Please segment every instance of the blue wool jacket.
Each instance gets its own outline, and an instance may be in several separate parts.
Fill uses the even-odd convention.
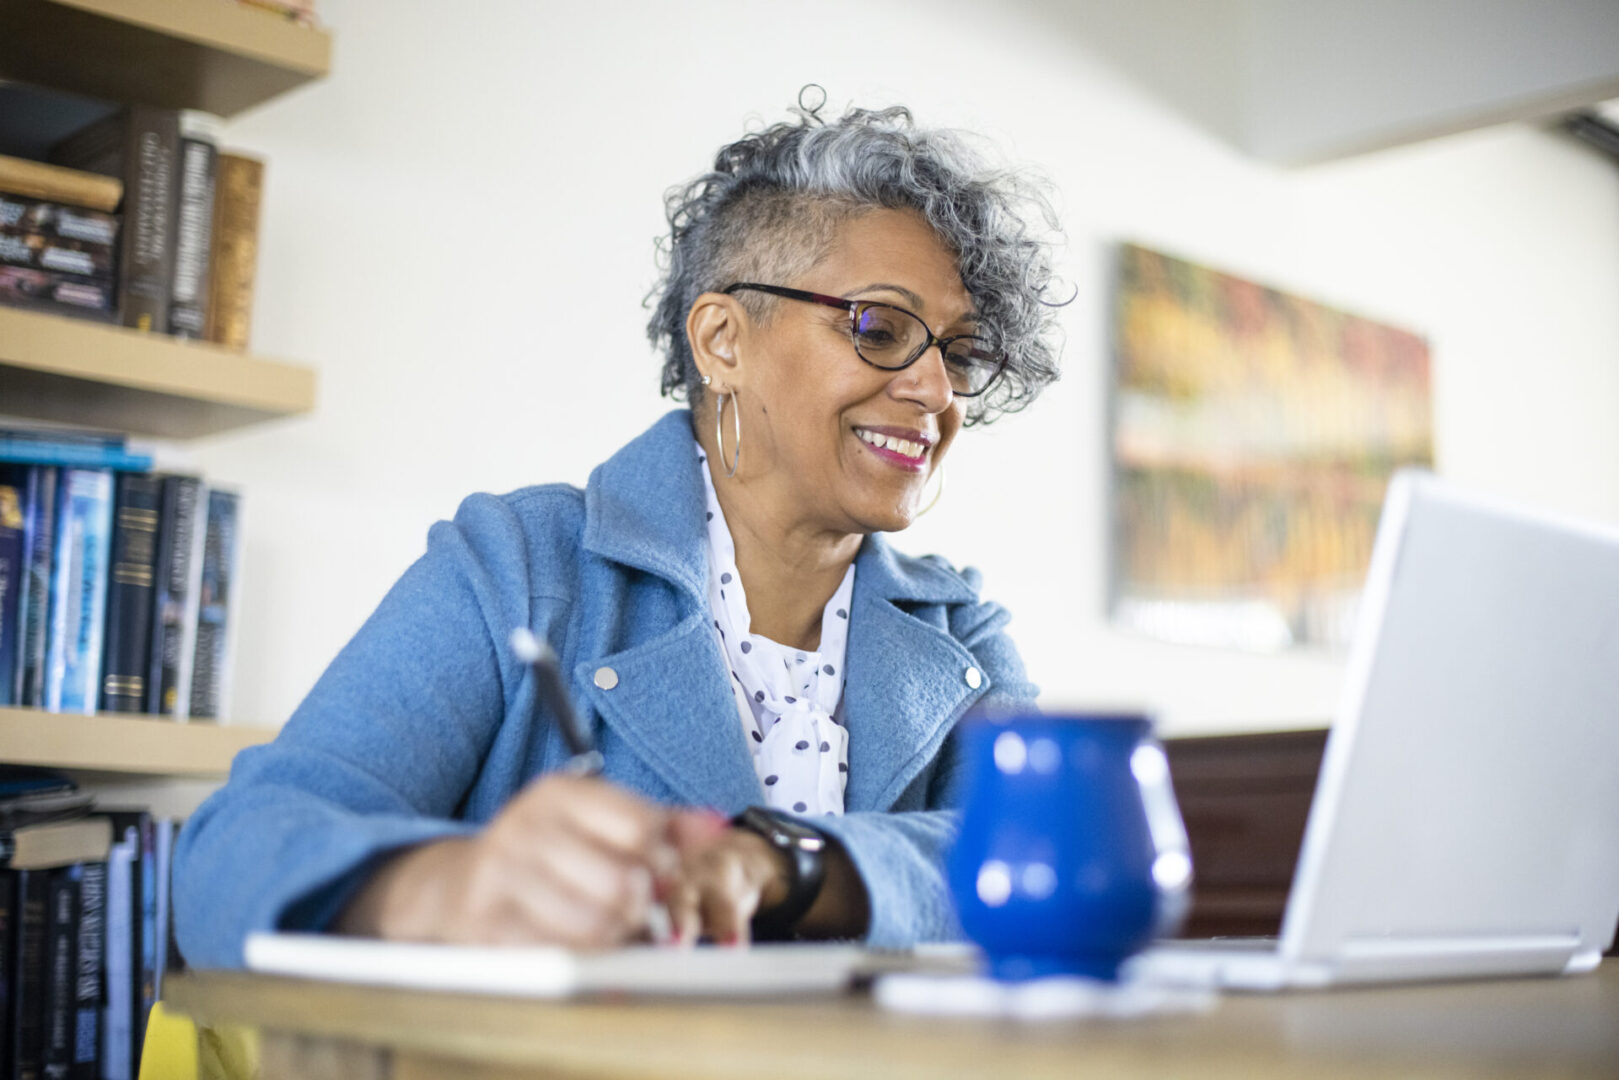
[[[273,743],[239,753],[227,783],[201,806],[182,831],[175,853],[174,910],[181,949],[196,967],[238,967],[247,932],[326,927],[382,857],[409,845],[478,829],[530,780],[568,760],[568,750],[549,714],[531,712],[536,687],[507,645],[511,629],[524,625],[556,646],[580,712],[605,759],[605,778],[660,804],[713,807],[729,815],[763,800],[707,608],[704,499],[689,411],[671,412],[593,472],[585,490],[555,484],[465,499],[453,521],[433,525],[426,550],[332,663]],[[1004,608],[978,600],[976,571],[957,572],[941,559],[903,557],[874,534],[859,549],[845,667],[844,707],[850,742],[845,815],[813,821],[845,845],[866,884],[872,904],[868,943],[894,947],[958,934],[942,871],[944,850],[954,836],[959,779],[952,727],[976,701],[1029,702],[1036,693],[1007,634]],[[618,674],[610,690],[593,679],[602,667]]]

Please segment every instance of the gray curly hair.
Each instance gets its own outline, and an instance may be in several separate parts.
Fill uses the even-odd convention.
[[[793,121],[778,123],[721,148],[711,171],[669,191],[664,198],[670,233],[658,242],[661,277],[649,294],[648,338],[663,354],[662,393],[698,404],[703,391],[684,326],[697,296],[741,280],[789,281],[809,270],[828,252],[838,224],[875,207],[919,211],[957,258],[962,280],[977,309],[980,329],[1008,355],[1006,370],[987,394],[969,400],[966,424],[979,424],[1028,405],[1058,374],[1054,308],[1068,301],[1049,298],[1053,283],[1051,243],[1033,230],[1031,216],[1056,234],[1056,215],[1038,185],[1012,172],[990,170],[955,131],[917,129],[907,108],[851,109],[830,124],[804,103],[807,87]],[[767,319],[778,300],[750,292],[738,298],[755,318]]]

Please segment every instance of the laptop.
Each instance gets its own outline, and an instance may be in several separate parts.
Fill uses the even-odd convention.
[[[1401,471],[1388,491],[1349,655],[1344,692],[1330,732],[1279,939],[1165,942],[1134,960],[1132,974],[1153,980],[1258,991],[1365,983],[1581,972],[1595,969],[1619,922],[1619,531],[1550,518],[1463,493],[1423,472]]]

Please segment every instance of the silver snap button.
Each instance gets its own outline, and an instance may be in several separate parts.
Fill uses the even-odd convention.
[[[615,670],[610,667],[604,666],[599,668],[594,672],[593,681],[595,686],[603,690],[610,690],[618,686],[619,678]]]
[[[978,689],[982,683],[982,676],[979,670],[975,667],[968,667],[965,673],[965,680],[968,686],[973,689]]]

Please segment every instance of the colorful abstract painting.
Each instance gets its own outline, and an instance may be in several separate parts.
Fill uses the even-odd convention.
[[[1421,336],[1138,246],[1119,248],[1114,314],[1115,356],[1112,614],[1117,623],[1171,641],[1267,650],[1306,644],[1338,649],[1346,645],[1389,477],[1400,466],[1433,464],[1430,353]]]

